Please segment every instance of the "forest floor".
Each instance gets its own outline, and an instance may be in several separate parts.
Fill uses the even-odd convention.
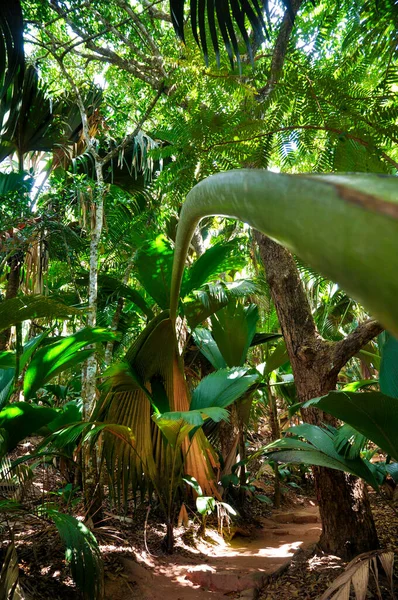
[[[190,513],[193,518],[188,528],[175,528],[175,554],[167,556],[161,547],[165,532],[160,513],[151,511],[146,527],[147,510],[144,504],[134,512],[134,519],[119,517],[109,506],[105,508],[103,523],[95,531],[103,556],[105,571],[105,599],[110,600],[223,600],[230,598],[273,600],[288,600],[294,598],[305,600],[316,600],[343,570],[346,564],[338,558],[318,552],[315,547],[321,532],[317,506],[311,498],[289,490],[280,510],[273,510],[259,502],[247,503],[237,523],[223,529],[223,536],[217,530],[217,518],[209,519],[204,539],[198,535],[200,523],[196,514]],[[14,524],[14,537],[20,569],[20,582],[28,600],[77,600],[81,598],[65,566],[64,550],[54,529],[27,516]],[[371,493],[371,501],[382,548],[398,552],[398,515],[379,495]],[[0,566],[7,546],[5,531],[0,532]],[[45,487],[59,488],[59,482],[50,478]],[[73,508],[73,515],[82,514],[82,505],[76,504]],[[383,600],[390,597],[389,592],[383,591]],[[371,590],[367,598],[378,598]]]
[[[162,555],[156,537],[156,531],[152,530],[148,538],[149,549],[157,548],[152,556],[145,550],[133,555],[117,552],[112,556],[124,569],[115,574],[114,568],[107,568],[106,597],[110,600],[195,600],[206,598],[213,600],[224,600],[228,598],[253,598],[256,590],[260,588],[268,576],[277,572],[287,564],[298,548],[309,548],[319,539],[321,529],[317,507],[309,506],[288,512],[278,511],[268,518],[260,517],[256,527],[254,524],[230,529],[230,533],[234,533],[233,537],[228,543],[216,530],[208,528],[205,539],[195,537],[193,529],[185,531],[181,529],[176,531],[176,550],[172,556]]]

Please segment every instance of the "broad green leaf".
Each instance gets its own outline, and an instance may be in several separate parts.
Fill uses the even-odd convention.
[[[153,415],[152,418],[163,434],[169,444],[174,448],[180,448],[182,444],[190,432],[197,426],[203,424],[203,419],[198,412],[196,421],[191,414],[191,416],[194,423],[187,422],[187,419],[183,417],[189,413],[165,413],[165,415]]]
[[[338,455],[333,442],[334,436],[331,432],[326,429],[306,423],[303,423],[299,425],[290,427],[285,431],[299,437],[303,437],[316,448],[325,452],[331,455]]]
[[[233,241],[225,243],[218,243],[204,252],[185,273],[181,289],[181,295],[183,298],[195,290],[199,289],[202,285],[218,276],[219,274],[232,269],[238,270],[244,267],[246,263],[244,252],[239,250],[240,239],[234,239]]]
[[[349,383],[344,386],[341,391],[348,392],[357,392],[358,390],[366,388],[371,386],[376,385],[379,383],[379,379],[370,379],[368,380],[360,380]]]
[[[0,411],[0,430],[5,434],[6,446],[8,451],[12,450],[21,441],[26,437],[36,432],[42,427],[54,420],[58,415],[57,411],[53,409],[45,407],[37,407],[25,402],[17,402],[7,406]]]
[[[398,339],[391,335],[389,332],[386,331],[379,335],[379,340],[382,340],[381,349],[381,360],[379,376],[380,390],[383,393],[398,399]]]
[[[242,366],[245,362],[247,357],[247,353],[256,331],[256,326],[258,318],[258,310],[256,305],[252,304],[247,307],[236,301],[231,301],[226,307],[220,310],[211,317],[212,329],[212,335],[226,363],[230,367],[235,367]]]
[[[386,470],[396,483],[398,483],[398,462],[396,462],[392,463],[386,464]]]
[[[41,334],[31,339],[24,345],[23,352],[20,358],[20,370],[22,371],[25,367],[31,358],[36,349],[38,348],[41,343],[49,334],[51,330],[47,330]]]
[[[0,352],[0,369],[15,369],[15,353],[11,351],[2,351],[4,352]]]
[[[200,486],[195,478],[191,476],[186,474],[182,478],[183,481],[193,488],[198,495],[198,496],[202,496],[203,494],[202,490]]]
[[[74,315],[81,314],[80,310],[66,305],[58,301],[53,300],[47,297],[39,295],[34,295],[30,296],[22,296],[0,302],[0,331],[7,329],[12,326],[27,320],[42,318],[50,318],[67,319]]]
[[[173,250],[168,241],[164,236],[160,235],[153,241],[148,242],[137,252],[135,260],[135,265],[137,269],[137,277],[147,292],[157,303],[163,309],[168,308],[170,299],[170,288],[173,258]]]
[[[217,214],[239,219],[283,244],[324,276],[340,284],[344,290],[363,304],[393,334],[398,335],[398,217],[398,178],[363,173],[350,175],[299,175],[277,174],[265,170],[243,169],[214,175],[202,181],[191,190],[182,208],[177,232],[171,292],[171,319],[176,318],[180,286],[188,247],[195,228],[202,218]],[[374,231],[382,231],[383,235],[375,236]]]
[[[191,411],[200,409],[206,412],[209,407],[221,407],[225,408],[246,393],[253,384],[258,380],[258,373],[249,373],[245,368],[235,368],[233,369],[223,369],[210,374],[202,380],[193,392],[190,407]]]
[[[284,364],[289,361],[289,357],[284,340],[281,340],[275,347],[273,351],[269,355],[267,359],[265,368],[264,375],[269,375],[273,371],[279,368]]]
[[[208,329],[200,327],[195,329],[192,333],[193,338],[197,347],[202,353],[209,361],[215,369],[222,369],[227,367],[226,363],[218,348],[217,344],[213,338],[211,333]]]
[[[262,494],[256,494],[255,497],[258,500],[264,503],[269,505],[273,505],[273,503],[271,499],[267,496]]]
[[[357,461],[345,459],[342,457],[339,459],[329,455],[315,448],[309,446],[307,450],[284,450],[268,453],[266,459],[280,463],[288,463],[303,464],[319,466],[330,468],[350,473],[363,479],[376,490],[378,489],[378,484],[373,474],[364,462],[359,459]]]
[[[308,401],[304,406],[316,407],[349,424],[394,458],[398,460],[398,399],[386,395],[379,392],[330,392],[328,395]]]
[[[36,352],[25,374],[23,391],[25,399],[31,398],[41,387],[55,376],[69,368],[73,367],[87,359],[94,352],[94,348],[86,350],[81,349],[88,345],[110,340],[114,340],[118,337],[115,333],[105,329],[97,328],[85,328],[76,333],[45,346]]]
[[[15,373],[15,369],[11,369],[0,369],[0,409],[7,404],[12,392],[13,388]]]
[[[183,440],[194,428],[202,426],[207,418],[211,418],[213,421],[218,422],[229,419],[229,413],[223,408],[216,406],[186,411],[176,411],[159,414],[155,414],[151,417],[171,444],[175,446],[177,437],[180,444]]]
[[[207,318],[226,306],[231,301],[246,298],[252,294],[258,293],[260,286],[253,280],[242,279],[232,282],[227,282],[221,281],[206,284],[183,300],[182,305],[184,315],[187,319],[189,325],[193,330],[200,324],[204,322]]]
[[[53,432],[72,423],[76,422],[81,421],[82,417],[82,409],[81,402],[79,406],[75,401],[70,401],[72,402],[67,403],[62,407],[62,411],[60,411],[55,419],[49,422],[46,426],[50,432]]]
[[[203,515],[210,515],[214,510],[216,506],[216,502],[214,498],[213,497],[205,496],[198,496],[196,499],[196,506],[199,513]]]
[[[273,342],[275,342],[279,340],[283,337],[281,334],[271,333],[256,333],[254,336],[250,345],[252,347],[262,344]]]
[[[350,459],[359,457],[361,452],[365,447],[368,441],[366,437],[361,434],[355,429],[347,424],[343,424],[337,431],[334,437],[334,445],[337,451]]]

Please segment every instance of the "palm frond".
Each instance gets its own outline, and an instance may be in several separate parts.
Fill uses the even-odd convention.
[[[243,39],[248,54],[253,60],[252,43],[249,37],[247,22],[249,23],[257,45],[260,44],[269,32],[264,19],[264,14],[268,7],[268,2],[264,0],[210,0],[192,0],[190,4],[191,26],[193,35],[197,44],[202,50],[207,65],[208,63],[208,38],[209,34],[218,65],[220,64],[220,50],[218,38],[220,31],[232,68],[234,63],[234,56],[240,65],[239,36]],[[182,0],[170,0],[170,11],[174,28],[179,38],[185,42],[185,35],[184,31],[185,21],[184,9],[186,2]],[[291,0],[285,0],[284,5],[291,7]]]
[[[23,19],[21,5],[19,0],[10,0],[1,4],[0,9],[0,102],[2,102],[5,96],[10,94],[10,86],[23,74],[24,64],[23,33]]]
[[[117,439],[105,435],[104,442],[104,455],[113,490],[118,501],[126,500],[129,487],[135,492],[139,489],[143,490],[152,485],[160,495],[170,486],[171,450],[165,442],[159,429],[154,424],[151,417],[154,412],[189,412],[188,392],[184,378],[181,372],[175,348],[175,335],[173,326],[167,313],[162,313],[151,322],[126,354],[126,362],[118,369],[113,368],[108,373],[108,378],[102,399],[99,404],[95,418],[110,423],[117,423],[130,428],[135,438],[135,448],[127,446]],[[185,472],[192,474],[209,494],[217,494],[212,467],[216,461],[202,431],[198,430],[191,441],[185,440],[177,457],[179,469],[183,467]]]
[[[74,315],[80,314],[79,310],[62,303],[40,295],[36,295],[26,296],[28,295],[6,300],[0,303],[0,331],[4,330],[23,321],[39,318],[52,318],[67,319]]]
[[[70,515],[62,513],[54,509],[47,509],[47,514],[54,522],[57,528],[59,534],[66,548],[65,555],[66,560],[70,565],[73,578],[83,593],[85,600],[100,600],[103,596],[103,568],[100,551],[96,539],[90,530],[85,526],[83,522],[79,521]]]

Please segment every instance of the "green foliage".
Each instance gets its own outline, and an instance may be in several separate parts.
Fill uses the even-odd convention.
[[[62,513],[54,509],[50,508],[46,510],[47,515],[53,520],[57,528],[59,534],[66,548],[65,555],[66,560],[70,565],[73,578],[87,600],[101,600],[103,593],[103,566],[100,551],[96,539],[89,529],[85,526],[83,522],[79,521],[70,515]]]
[[[58,411],[52,408],[33,405],[25,402],[15,402],[7,406],[0,411],[0,432],[2,439],[2,443],[0,451],[0,456],[14,449],[18,443],[30,435],[35,434],[46,435],[81,419],[81,409],[73,402],[65,404],[62,410]]]
[[[58,414],[55,410],[45,407],[36,407],[24,402],[17,402],[7,406],[0,411],[0,431],[4,439],[3,446],[0,451],[0,456],[15,448],[17,444],[29,435],[35,432],[55,419]]]
[[[242,252],[237,253],[241,240],[236,239],[226,243],[218,243],[206,250],[193,264],[190,268],[185,271],[181,289],[181,297],[184,298],[194,291],[199,289],[205,284],[218,278],[222,273],[240,269],[245,265],[245,258]]]
[[[36,352],[25,374],[23,388],[25,399],[29,399],[33,397],[35,393],[49,381],[58,374],[81,363],[89,357],[95,351],[95,347],[87,350],[82,350],[86,345],[117,339],[117,335],[110,331],[99,328],[85,328],[76,333],[45,346]]]
[[[220,310],[211,317],[212,329],[212,335],[226,363],[229,367],[242,366],[246,360],[248,351],[256,331],[256,326],[258,319],[258,310],[256,305],[252,304],[248,306],[244,306],[238,302],[230,302],[226,307]]]
[[[214,339],[210,330],[202,327],[197,327],[192,333],[193,338],[197,347],[198,347],[201,352],[207,359],[215,369],[221,369],[226,368],[227,365],[219,349],[217,344]]]
[[[381,355],[382,355],[379,374],[380,391],[387,395],[398,399],[398,339],[386,331],[379,335],[379,346],[381,346]]]
[[[190,3],[191,15],[191,26],[194,39],[203,52],[206,64],[208,64],[208,39],[210,34],[211,44],[214,50],[218,66],[220,63],[220,49],[218,27],[222,37],[222,43],[225,47],[233,69],[235,57],[240,68],[241,65],[240,48],[240,38],[242,38],[249,56],[253,61],[253,51],[252,46],[257,46],[264,41],[268,31],[264,18],[264,12],[269,16],[269,0],[260,3],[247,1],[239,3],[232,0],[222,3],[202,4],[197,0]],[[174,29],[181,40],[185,41],[184,29],[185,23],[184,8],[185,0],[170,0],[170,10]],[[293,5],[291,0],[284,0],[283,4],[293,15]],[[255,40],[255,45],[249,36],[248,22]]]
[[[293,437],[286,437],[271,443],[260,451],[265,454],[268,460],[275,461],[279,463],[295,463],[321,466],[348,472],[362,478],[375,489],[378,489],[378,482],[376,478],[375,471],[371,464],[358,457],[350,459],[337,451],[334,442],[335,432],[312,425],[303,424],[288,429],[287,432],[291,433]],[[303,437],[306,441],[299,439]]]
[[[187,249],[194,230],[201,219],[212,214],[226,214],[244,220],[253,227],[281,241],[312,266],[331,279],[342,284],[347,291],[362,302],[393,332],[398,330],[398,309],[396,301],[398,290],[395,274],[398,268],[393,257],[398,257],[397,247],[398,229],[396,196],[397,182],[396,177],[381,177],[370,175],[343,175],[311,176],[278,174],[259,170],[248,169],[216,175],[198,184],[190,193],[182,210],[177,234],[171,296],[171,314],[173,318],[177,310],[179,293]],[[384,235],[378,238],[370,254],[367,241],[379,225]],[[351,226],[352,222],[360,235],[354,235]],[[301,227],[296,227],[299,210]],[[372,211],[367,207],[372,196]],[[293,198],[296,210],[292,211],[291,206]],[[325,235],[328,239],[328,244],[324,244]],[[387,262],[385,256],[391,257]]]
[[[259,376],[257,372],[252,373],[244,368],[234,368],[230,369],[222,369],[215,372],[202,379],[193,392],[189,410],[202,410],[205,412],[208,408],[218,406],[216,407],[225,408],[244,395],[257,380]]]
[[[353,392],[331,392],[327,395],[309,401],[304,405],[319,408],[350,425],[367,438],[371,440],[384,451],[397,460],[398,456],[398,445],[396,433],[398,425],[398,399],[376,392],[357,393]]]
[[[135,265],[137,269],[137,275],[139,280],[146,290],[163,310],[169,307],[170,295],[170,287],[173,258],[173,250],[165,237],[160,235],[153,241],[149,241],[137,252],[135,260]]]
[[[18,559],[14,544],[12,541],[8,546],[0,573],[0,600],[16,600],[19,595],[16,589],[18,584],[19,570]]]
[[[58,301],[39,295],[31,295],[27,296],[21,296],[0,302],[0,331],[7,329],[13,325],[19,324],[26,320],[30,320],[40,318],[67,319],[74,315],[80,315],[81,311],[75,308],[66,305]]]

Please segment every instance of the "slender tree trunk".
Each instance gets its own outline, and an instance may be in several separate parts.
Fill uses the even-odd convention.
[[[6,292],[5,297],[6,300],[14,298],[17,296],[20,284],[21,272],[23,257],[23,253],[18,250],[9,260],[9,265],[10,269],[8,277]],[[11,332],[11,328],[8,328],[0,333],[0,351],[7,350],[9,346]]]
[[[105,188],[103,179],[102,168],[102,163],[95,158],[97,179],[96,194],[93,205],[91,219],[90,261],[89,267],[88,314],[87,323],[89,327],[95,327],[97,314],[98,280],[99,248],[102,232]],[[97,362],[94,353],[86,362],[85,367],[85,375],[83,379],[83,387],[84,411],[86,419],[90,416],[95,404],[96,394],[96,386]]]
[[[270,386],[268,386],[269,410],[269,415],[271,432],[272,442],[280,438],[280,429],[277,411],[276,399],[274,395]],[[278,466],[279,465],[275,464],[274,469],[275,480],[274,485],[274,503],[276,509],[280,508],[281,500],[281,489],[279,471]]]
[[[95,328],[97,313],[98,281],[99,248],[102,232],[105,189],[102,170],[102,164],[95,156],[97,183],[91,218],[91,229],[88,300],[88,314],[87,325]],[[102,521],[102,491],[100,481],[100,473],[98,472],[96,448],[87,446],[83,450],[83,476],[84,494],[87,514],[91,517],[94,523]],[[94,352],[84,364],[82,376],[82,390],[84,419],[89,420],[95,405],[96,399],[97,360]]]
[[[310,307],[293,258],[287,250],[261,234],[256,232],[255,236],[258,243],[273,301],[275,305],[293,370],[298,399],[303,402],[311,398],[323,395],[335,388],[339,371],[356,352],[382,330],[375,321],[368,321],[358,326],[356,330],[340,342],[333,343],[323,340],[316,330]],[[378,548],[378,539],[365,486],[361,482],[338,471],[317,467],[314,471],[316,489],[323,529],[320,544],[323,549],[348,560],[357,554]],[[320,424],[323,418],[322,412],[314,409],[303,411],[303,420],[315,424]]]

